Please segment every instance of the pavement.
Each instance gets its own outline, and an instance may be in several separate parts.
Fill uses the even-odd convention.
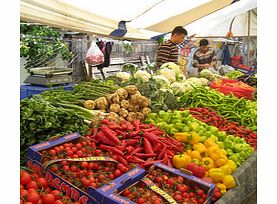
[[[257,204],[257,192],[256,191],[251,195],[247,198],[247,199],[242,202],[242,204]]]

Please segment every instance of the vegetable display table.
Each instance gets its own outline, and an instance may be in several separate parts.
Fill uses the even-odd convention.
[[[233,175],[235,178],[237,183],[237,187],[234,188],[227,191],[216,203],[217,204],[240,204],[248,198],[251,194],[257,190],[257,151],[255,151],[239,168],[235,171]]]
[[[44,91],[51,89],[58,89],[62,87],[65,89],[63,90],[73,90],[73,88],[74,84],[72,83],[68,83],[70,84],[66,84],[53,86],[48,87],[44,86],[36,85],[24,84],[20,86],[20,100],[24,99],[36,94],[39,94]]]

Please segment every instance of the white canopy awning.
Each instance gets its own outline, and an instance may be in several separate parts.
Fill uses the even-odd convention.
[[[192,34],[196,34],[196,36],[201,37],[217,36],[218,37],[225,37],[230,27],[232,20],[234,20],[232,24],[231,30],[234,36],[248,36],[248,25],[250,28],[250,36],[257,36],[257,0],[240,0],[240,1],[230,5],[220,10],[215,12],[192,23],[185,26],[188,31]],[[249,15],[250,13],[250,25],[248,19]]]
[[[75,31],[101,35],[108,36],[114,30],[118,28],[118,22],[122,20],[131,21],[126,23],[128,32],[125,37],[129,38],[148,39],[153,36],[172,31],[174,27],[179,25],[184,26],[200,18],[223,8],[231,4],[234,0],[193,0],[189,1],[171,0],[115,0],[113,1],[107,0],[28,0],[20,0],[20,16],[22,20],[33,22],[37,22],[42,24]],[[234,5],[238,3],[236,1]]]

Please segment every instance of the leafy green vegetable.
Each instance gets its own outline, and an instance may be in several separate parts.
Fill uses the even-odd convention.
[[[21,100],[20,105],[20,148],[21,150],[20,155],[21,165],[24,165],[24,162],[26,162],[27,152],[28,147],[35,144],[46,141],[53,136],[61,136],[65,134],[73,132],[77,132],[82,135],[88,130],[88,126],[80,116],[73,112],[60,107],[55,107],[49,102],[45,100],[40,95],[36,95],[29,99],[25,99]]]

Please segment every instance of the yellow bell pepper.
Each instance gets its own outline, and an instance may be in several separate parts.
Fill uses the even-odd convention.
[[[209,168],[208,174],[209,172],[209,176],[213,181],[217,182],[221,182],[223,179],[225,175],[222,169],[218,168],[211,168],[210,170]],[[224,185],[226,185],[225,183]]]
[[[201,160],[202,158],[201,153],[198,151],[194,151],[196,150],[192,151],[190,154],[190,156],[192,159],[196,159]]]
[[[214,163],[216,167],[220,167],[226,164],[227,164],[228,159],[227,156],[223,155],[219,155],[218,157],[214,162]]]
[[[221,194],[227,193],[226,192],[226,186],[222,183],[217,183],[216,186],[219,190],[220,189]]]
[[[195,150],[199,152],[200,152],[200,154],[204,153],[207,149],[204,144],[200,143],[196,144],[193,145],[193,150]]]
[[[218,144],[216,144],[216,142],[211,138],[207,138],[209,139],[205,140],[204,144],[206,147],[207,148],[211,147]]]
[[[183,142],[187,142],[187,137],[191,135],[188,133],[176,133],[175,132],[174,137],[177,141]]]
[[[231,175],[225,175],[223,179],[223,184],[225,185],[227,189],[233,188],[237,185],[236,184],[234,177]]]
[[[190,156],[192,152],[193,151],[189,149],[185,151],[187,152],[186,153]]]
[[[227,156],[227,151],[223,149],[219,149],[219,153]]]
[[[192,131],[188,137],[187,135],[187,141],[185,141],[193,145],[194,144],[200,143],[198,142],[201,140],[201,136],[197,133],[193,131]]]
[[[209,147],[206,152],[207,152],[207,155],[210,156],[215,153],[218,153],[220,148],[218,145],[214,145],[214,146]]]
[[[222,169],[225,175],[230,175],[232,172],[231,168],[227,165],[229,164],[226,164],[218,168]]]
[[[214,167],[214,162],[211,158],[207,157],[203,157],[205,158],[202,158],[201,164],[205,167],[206,170],[208,170]]]
[[[228,165],[228,166],[231,170],[233,173],[237,168],[237,167],[236,163],[232,160],[228,160],[226,165]]]
[[[191,162],[191,157],[189,155],[185,154],[179,154],[181,155],[176,155],[174,156],[172,161],[174,165],[177,169],[184,168]]]

